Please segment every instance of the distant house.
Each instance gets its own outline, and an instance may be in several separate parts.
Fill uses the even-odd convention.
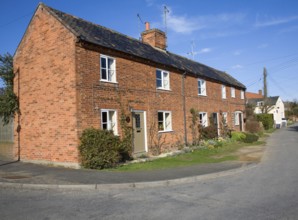
[[[133,129],[132,147],[135,154],[151,153],[158,137],[163,139],[162,151],[171,150],[182,144],[192,143],[192,132],[190,128],[192,122],[190,109],[198,109],[198,118],[201,125],[208,126],[211,122],[216,125],[220,135],[224,120],[231,129],[240,131],[244,129],[245,93],[246,87],[230,75],[224,72],[175,54],[166,50],[166,36],[164,32],[157,29],[151,29],[148,23],[140,41],[104,27],[84,20],[49,7],[43,4],[39,4],[17,49],[14,58],[15,79],[18,83],[15,89],[19,97],[21,114],[19,122],[21,127],[18,140],[16,135],[15,145],[20,145],[21,160],[26,161],[61,163],[68,166],[77,166],[79,162],[78,143],[83,130],[90,127],[112,130],[115,135],[122,135],[122,124],[125,123]]]
[[[275,126],[280,127],[282,124],[282,120],[285,116],[285,111],[284,104],[280,97],[279,96],[276,96],[272,97],[268,97],[267,99],[261,98],[255,98],[247,99],[248,103],[254,107],[254,113],[257,114],[265,113],[266,110],[268,114],[273,114],[273,117]]]
[[[259,90],[258,93],[248,92],[246,92],[246,98],[247,100],[252,99],[264,98],[263,97],[262,90]]]

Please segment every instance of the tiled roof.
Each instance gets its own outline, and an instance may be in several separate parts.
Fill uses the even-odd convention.
[[[272,97],[267,97],[267,102],[266,102],[268,106],[272,106],[275,105],[279,97],[280,96],[274,96]],[[264,98],[255,98],[251,99],[248,99],[248,104],[255,105],[259,102],[262,101],[264,101]]]
[[[246,92],[246,98],[248,99],[252,99],[263,98],[263,95],[259,93]]]
[[[45,8],[75,35],[80,39],[86,42],[129,54],[135,56],[148,60],[184,71],[188,73],[194,74],[198,77],[208,78],[229,85],[245,89],[245,86],[227,73],[215,69],[194,61],[167,51],[163,51],[155,48],[138,40],[99,25],[87,21],[46,6],[43,4],[41,5]]]

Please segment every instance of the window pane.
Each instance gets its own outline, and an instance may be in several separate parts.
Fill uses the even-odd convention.
[[[107,74],[106,69],[101,69],[101,79],[107,80]]]
[[[107,112],[102,112],[101,115],[102,125],[102,129],[108,129],[107,121],[108,122],[107,116]]]
[[[169,87],[169,73],[167,72],[163,72],[163,88],[168,89]]]
[[[198,80],[198,93],[201,94],[202,94],[202,91],[201,80]]]
[[[106,68],[106,58],[103,58],[102,56],[101,61],[101,68]]]
[[[102,112],[102,122],[105,123],[108,121],[107,118],[107,112]]]
[[[112,80],[113,78],[113,70],[108,70],[108,74],[107,78],[108,76],[107,80],[110,81],[114,81]]]
[[[114,59],[109,58],[108,61],[108,68],[112,70],[114,70]]]
[[[156,79],[156,87],[160,88],[161,86],[162,88],[162,80],[160,79]]]
[[[109,111],[109,119],[108,120],[110,124],[109,125],[109,129],[113,130],[115,126],[116,122],[115,117],[115,112],[113,111]]]
[[[156,79],[161,79],[161,71],[160,70],[156,70]]]
[[[158,121],[163,121],[163,112],[158,112]]]
[[[161,87],[162,87],[162,86],[161,71],[157,70],[156,71],[156,87],[159,87],[157,88]]]
[[[165,79],[163,81],[163,86],[164,88],[168,88],[168,81],[169,80]]]
[[[171,130],[171,118],[170,113],[165,113],[165,130]]]
[[[163,112],[158,112],[158,129],[159,131],[164,130],[164,123],[163,116]]]

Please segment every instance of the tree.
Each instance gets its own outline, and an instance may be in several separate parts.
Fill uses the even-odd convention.
[[[4,83],[5,89],[4,87],[4,92],[0,97],[0,116],[3,117],[4,124],[8,124],[11,119],[14,118],[15,114],[20,112],[19,111],[19,103],[18,98],[14,92],[13,90],[14,86],[14,79],[15,75],[13,71],[13,58],[8,52],[7,54],[1,55],[0,56],[0,77]]]

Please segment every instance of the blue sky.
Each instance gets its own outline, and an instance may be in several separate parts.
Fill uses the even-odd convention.
[[[139,14],[143,22],[147,21],[151,23],[151,28],[158,28],[165,31],[164,18],[164,5],[168,8],[167,18],[168,50],[175,53],[192,59],[220,70],[226,71],[247,86],[247,91],[256,92],[263,87],[262,80],[263,70],[266,66],[268,73],[268,92],[270,96],[280,95],[283,100],[298,99],[298,0],[292,0],[188,0],[167,0],[163,1],[157,0],[111,0],[107,1],[99,0],[44,0],[44,4],[109,28],[135,38],[139,37],[140,32],[144,30],[144,25],[140,24],[137,14]],[[12,0],[8,1],[0,0],[0,54],[8,53],[14,53],[39,2],[38,0]],[[0,81],[0,86],[4,85]]]

